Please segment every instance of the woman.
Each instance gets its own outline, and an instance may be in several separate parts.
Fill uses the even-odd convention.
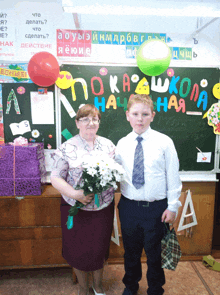
[[[85,196],[83,190],[75,190],[76,186],[80,183],[82,171],[81,164],[85,156],[102,153],[106,154],[106,157],[113,157],[115,147],[113,143],[109,140],[96,134],[98,130],[101,116],[97,108],[93,105],[87,104],[80,108],[76,116],[76,125],[80,133],[62,144],[55,154],[55,160],[51,177],[51,184],[62,194],[61,203],[61,216],[63,255],[64,259],[73,267],[79,283],[79,295],[88,295],[89,291],[88,279],[89,277],[89,272],[92,272],[93,278],[93,290],[96,295],[104,295],[102,284],[103,269],[104,263],[108,258],[111,235],[113,227],[114,207],[114,189],[111,188],[101,194],[99,207],[95,206],[94,195],[90,194]],[[75,204],[76,200],[80,201],[84,205],[74,217],[74,225],[72,229],[68,230],[66,224],[68,216],[68,210]]]

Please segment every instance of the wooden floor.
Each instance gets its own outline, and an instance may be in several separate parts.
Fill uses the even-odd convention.
[[[0,270],[0,295],[73,295],[78,295],[78,284],[73,284],[71,268],[54,268],[48,269],[13,270]],[[220,272],[210,270],[204,267],[201,261],[181,261],[178,266],[175,272],[173,271],[165,270],[166,276],[165,295],[182,295],[186,294],[201,295],[220,295]],[[107,295],[118,295],[122,294],[124,287],[122,280],[124,273],[124,268],[123,264],[114,265],[105,265],[104,276],[104,287]],[[147,283],[145,274],[146,274],[147,267],[145,263],[142,264],[143,276],[140,285],[138,295],[146,294]],[[89,295],[94,294],[91,288]],[[220,262],[220,258],[215,260]],[[90,280],[90,286],[92,283]]]

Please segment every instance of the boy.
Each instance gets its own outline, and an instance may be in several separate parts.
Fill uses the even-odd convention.
[[[126,176],[125,180],[121,182],[121,198],[118,207],[125,253],[124,258],[125,274],[123,280],[125,287],[123,295],[133,295],[137,293],[142,275],[141,262],[141,256],[144,248],[147,258],[147,275],[148,287],[147,294],[152,295],[160,295],[164,293],[164,289],[162,287],[165,283],[165,278],[164,271],[161,267],[161,242],[164,232],[164,221],[167,223],[173,223],[175,219],[178,208],[181,204],[179,199],[181,192],[182,186],[178,172],[179,168],[179,164],[177,154],[173,142],[168,136],[151,129],[150,124],[154,120],[153,102],[149,96],[136,94],[130,98],[127,106],[126,117],[133,129],[133,131],[119,141],[116,148],[116,160],[122,165],[126,172]]]

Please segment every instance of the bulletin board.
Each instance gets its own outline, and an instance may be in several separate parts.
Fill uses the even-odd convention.
[[[50,147],[52,148],[56,148],[56,127],[55,102],[54,85],[47,88],[47,93],[42,94],[38,91],[40,87],[33,83],[2,83],[3,118],[4,126],[5,142],[13,142],[14,139],[20,136],[27,138],[29,142],[44,142],[44,148]],[[11,107],[8,107],[9,103]]]
[[[136,66],[96,65],[80,65],[64,64],[60,67],[60,71],[66,72],[72,75],[74,82],[72,86],[66,89],[61,89],[62,98],[65,98],[76,113],[81,104],[91,103],[95,105],[100,111],[102,117],[98,134],[108,138],[116,144],[120,138],[128,134],[131,130],[130,124],[126,120],[125,113],[129,96],[137,91],[144,93],[149,90],[154,103],[156,115],[151,125],[152,128],[169,136],[172,138],[176,147],[180,164],[180,171],[211,171],[214,167],[216,136],[213,132],[213,128],[207,124],[207,118],[203,119],[203,115],[207,112],[211,105],[219,101],[212,95],[212,88],[219,80],[219,69],[215,68],[191,68],[175,67],[154,78],[144,75]],[[61,102],[61,123],[62,143],[70,137],[78,134],[78,130],[75,125],[74,117],[70,118],[69,111],[63,102]],[[201,163],[197,162],[197,147],[203,152],[211,152],[211,161],[208,163]]]

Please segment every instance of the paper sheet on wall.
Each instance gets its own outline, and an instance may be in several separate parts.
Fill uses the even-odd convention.
[[[54,105],[53,92],[49,92],[46,94],[38,94],[38,92],[32,92],[30,93],[31,97],[31,110],[32,120],[32,124],[54,124]]]
[[[211,161],[211,152],[206,152],[204,153],[197,153],[197,162],[203,162],[210,163]]]

